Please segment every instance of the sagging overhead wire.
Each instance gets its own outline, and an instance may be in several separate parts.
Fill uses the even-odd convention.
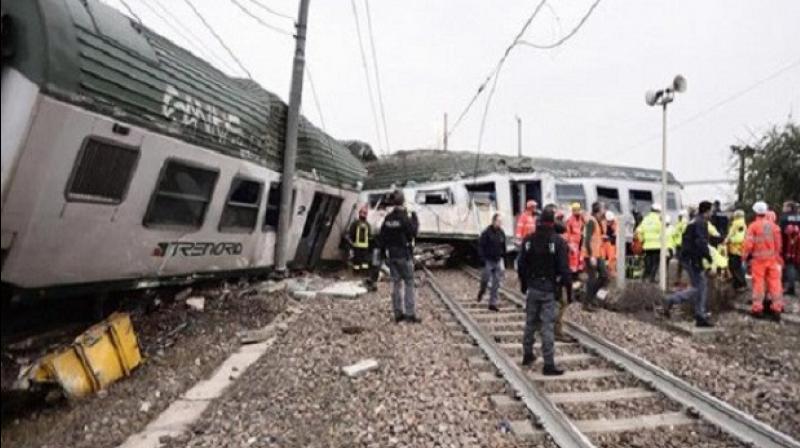
[[[254,19],[257,23],[266,28],[272,31],[289,37],[293,37],[293,33],[271,24],[267,22],[257,15],[252,12],[243,5],[241,4],[239,0],[230,0],[233,4],[239,8],[243,13]]]
[[[275,16],[291,20],[293,22],[295,22],[295,17],[275,10],[269,7],[262,2],[258,0],[249,0],[254,4],[263,10]]]
[[[489,83],[499,72],[511,51],[517,44],[519,40],[526,31],[536,16],[546,3],[546,0],[542,0],[537,6],[533,12],[526,21],[521,29],[517,34],[512,42],[506,49],[503,55],[493,69],[486,78],[479,86],[476,92],[454,123],[446,133],[449,138],[459,125],[470,110],[478,98]]]
[[[369,0],[364,0],[368,29],[368,34],[370,42],[376,85],[376,90],[378,98],[384,135],[386,152],[391,154],[391,148],[389,140],[387,123],[383,98],[382,91],[380,73],[378,62],[376,46],[375,45],[373,29],[369,4]]]
[[[381,153],[385,153],[382,147],[382,142],[379,123],[376,110],[374,97],[372,92],[372,88],[369,71],[366,58],[358,15],[357,7],[355,0],[351,0],[352,12],[354,17],[362,65],[364,71],[369,100],[379,149],[380,149]]]
[[[246,75],[251,81],[253,78],[251,74],[232,50],[224,41],[205,18],[193,4],[190,0],[184,0],[184,1],[219,43],[222,46],[237,65]]]
[[[119,0],[120,2],[128,12],[139,24],[143,23],[141,19],[134,11],[130,6],[125,0]]]
[[[567,34],[558,40],[549,44],[538,44],[523,40],[517,42],[521,45],[527,46],[539,49],[552,49],[561,45],[575,35],[586,22],[600,2],[602,0],[596,0],[589,8],[576,26]]]

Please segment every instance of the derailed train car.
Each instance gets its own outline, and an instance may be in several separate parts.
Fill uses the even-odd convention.
[[[399,152],[366,164],[369,174],[360,199],[370,204],[373,225],[379,225],[385,214],[388,194],[396,188],[402,189],[408,202],[417,212],[420,222],[420,240],[469,246],[489,223],[493,214],[500,211],[505,217],[504,231],[513,236],[515,220],[524,209],[526,201],[533,199],[541,206],[552,203],[566,209],[576,201],[586,210],[594,201],[604,201],[611,210],[626,218],[625,222],[632,226],[634,213],[646,214],[652,202],[659,202],[661,187],[661,172],[657,170],[609,165],[591,162],[485,154],[477,157],[475,153],[437,150],[413,150]],[[669,173],[666,210],[674,218],[682,207],[679,182]]]
[[[201,277],[267,270],[272,266],[279,208],[286,107],[280,98],[249,80],[231,78],[177,45],[96,0],[17,0],[3,3],[2,94],[2,281],[5,289],[43,291],[77,287],[136,288]],[[340,257],[339,237],[351,215],[366,169],[347,148],[303,119],[301,124],[289,250],[295,266],[301,267]]]

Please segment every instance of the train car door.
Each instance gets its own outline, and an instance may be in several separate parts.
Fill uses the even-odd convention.
[[[338,214],[342,202],[342,198],[323,193],[315,192],[312,203],[308,211],[305,223],[293,262],[293,267],[301,269],[314,266],[319,260],[335,219]]]
[[[544,205],[542,201],[541,181],[537,180],[533,181],[510,181],[511,192],[512,212],[515,218],[525,209],[525,205],[528,200],[535,200],[541,209]]]

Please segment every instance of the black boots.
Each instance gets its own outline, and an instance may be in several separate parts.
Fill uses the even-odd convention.
[[[422,322],[422,320],[418,317],[415,315],[411,315],[409,316],[405,316],[404,319],[406,322],[414,324],[418,324]]]
[[[714,327],[713,323],[712,323],[705,317],[697,317],[696,320],[695,326],[699,328],[710,328]]]
[[[524,353],[523,355],[522,366],[526,367],[531,365],[535,362],[536,358],[534,354],[532,353]]]
[[[564,374],[564,370],[560,369],[554,365],[555,364],[551,365],[546,364],[543,368],[542,373],[543,375],[548,376],[559,376]]]
[[[398,313],[394,315],[394,321],[395,323],[399,323],[403,321],[404,320],[404,316],[401,314]]]
[[[498,312],[499,310],[497,306],[493,304],[489,304],[488,307],[489,310],[494,312]]]

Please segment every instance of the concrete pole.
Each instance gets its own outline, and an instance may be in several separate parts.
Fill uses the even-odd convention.
[[[444,124],[443,143],[443,147],[444,151],[448,151],[448,114],[444,112]]]
[[[298,132],[305,60],[305,47],[308,11],[310,0],[300,0],[299,5],[298,20],[296,26],[296,46],[294,58],[286,125],[281,192],[280,212],[275,247],[275,271],[279,273],[285,273],[287,267],[289,230],[291,222],[292,208],[292,199],[298,138]]]
[[[520,117],[516,115],[517,126],[517,130],[518,150],[518,156],[522,158],[522,121]]]
[[[659,285],[662,292],[666,292],[667,278],[667,273],[666,258],[667,254],[666,241],[666,212],[667,206],[666,202],[667,194],[667,107],[668,101],[663,103],[662,151],[661,188],[661,218],[660,241]]]

